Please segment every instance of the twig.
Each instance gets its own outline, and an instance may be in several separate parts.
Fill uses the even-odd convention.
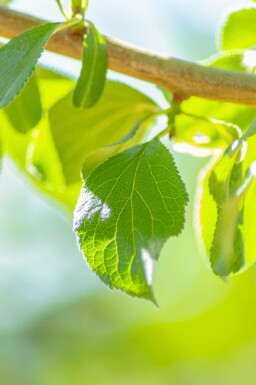
[[[215,68],[201,66],[201,65],[147,51],[113,39],[109,37],[105,37],[107,42],[109,55],[109,68],[120,73],[132,76],[139,79],[144,80],[169,89],[174,93],[183,97],[196,96],[217,101],[230,102],[254,106],[256,107],[256,76],[249,74]],[[0,7],[0,36],[11,38],[30,28],[46,22],[46,21],[4,7]],[[61,30],[50,39],[47,49],[54,52],[77,59],[81,59],[82,53],[82,31],[75,31],[71,29]]]

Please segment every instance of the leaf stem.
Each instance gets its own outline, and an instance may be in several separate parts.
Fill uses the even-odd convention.
[[[76,14],[72,19],[68,20],[64,23],[61,23],[54,33],[56,33],[65,29],[81,23],[83,20],[81,15],[80,14]]]
[[[70,19],[69,18],[65,11],[63,6],[60,0],[55,0],[58,6],[61,13],[66,20]]]

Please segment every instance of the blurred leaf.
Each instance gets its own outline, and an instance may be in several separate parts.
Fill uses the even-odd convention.
[[[14,98],[22,89],[24,85],[33,72],[34,67],[40,56],[48,40],[60,24],[58,23],[47,23],[47,24],[35,27],[14,38],[0,49],[0,76],[1,80],[0,99],[0,108],[4,107],[11,102]]]
[[[74,228],[77,234],[80,246],[90,266],[106,284],[113,288],[118,288],[134,296],[153,299],[152,289],[153,265],[158,258],[163,245],[170,236],[179,234],[184,226],[184,208],[187,202],[187,197],[184,185],[178,173],[171,155],[158,139],[135,147],[112,157],[93,171],[85,181],[78,202],[74,216]]]
[[[200,232],[205,249],[210,259],[213,270],[218,275],[225,276],[239,271],[245,263],[247,267],[256,257],[256,250],[252,241],[252,233],[255,234],[256,229],[250,220],[250,230],[244,219],[244,214],[246,210],[246,216],[253,215],[255,202],[252,198],[252,192],[256,193],[254,180],[255,174],[255,160],[256,156],[251,154],[248,158],[246,151],[247,147],[246,140],[255,139],[254,135],[256,131],[256,122],[254,122],[246,133],[240,138],[230,145],[223,155],[210,167],[204,177],[203,186],[200,195]],[[244,226],[247,226],[247,232]]]
[[[84,36],[83,45],[83,55],[81,72],[74,91],[73,100],[75,106],[78,107],[82,106],[86,108],[89,108],[96,104],[101,96],[105,86],[106,80],[106,76],[108,65],[108,56],[106,43],[103,37],[91,22],[87,21],[88,26],[86,35]]]
[[[19,96],[14,99],[5,109],[5,113],[15,129],[21,133],[25,133],[34,127],[40,121],[41,117],[42,109],[37,81],[35,76],[31,76],[25,85]]]
[[[245,51],[245,50],[234,49],[230,51],[225,51],[212,56],[205,60],[200,61],[200,64],[213,67],[218,68],[236,71],[251,73],[256,64],[256,52],[252,50]]]
[[[44,111],[47,111],[64,96],[65,96],[74,89],[75,84],[74,80],[71,79],[69,75],[56,72],[56,70],[52,70],[48,68],[40,66],[36,66],[36,70],[35,71],[37,76],[37,80],[39,85],[41,101],[42,105]]]
[[[55,144],[62,166],[65,179],[67,184],[73,183],[80,180],[80,174],[82,165],[85,158],[91,151],[114,143],[124,137],[133,128],[140,118],[156,110],[157,106],[154,101],[138,91],[124,84],[108,81],[103,96],[96,106],[88,110],[80,109],[78,110],[73,106],[71,93],[55,104],[49,111],[50,126]]]
[[[245,48],[250,48],[256,46],[256,8],[246,8],[233,12],[229,14],[224,22],[221,33],[220,40],[220,46],[222,50],[240,49]]]
[[[47,115],[42,118],[42,119],[31,141],[30,148],[28,152],[27,163],[28,168],[31,173],[41,181],[44,182],[54,189],[64,188],[65,182],[63,174],[61,165],[58,158],[58,155],[55,150],[53,141],[51,136],[51,132],[49,128],[49,121]],[[47,157],[45,156],[47,153]]]
[[[200,174],[199,183],[197,191],[197,209],[195,213],[196,215],[196,226],[197,230],[196,234],[199,236],[199,240],[205,253],[207,257],[207,263],[210,259],[210,253],[215,230],[218,216],[217,206],[216,202],[213,197],[209,190],[209,179],[212,173],[212,169],[219,157],[214,157]]]
[[[5,153],[15,162],[17,166],[23,170],[26,170],[26,163],[27,153],[28,147],[33,135],[33,129],[24,134],[19,132],[14,128],[4,112],[4,110],[0,110],[0,117],[1,133],[3,144],[4,153]]]
[[[225,276],[238,271],[244,264],[243,241],[239,225],[242,223],[242,216],[243,214],[241,204],[245,188],[241,189],[242,181],[241,164],[236,163],[239,155],[239,151],[235,151],[230,154],[225,154],[219,162],[215,166],[212,171],[209,181],[209,185],[210,191],[214,198],[218,209],[218,216],[210,254],[211,266],[216,275]],[[233,191],[236,185],[235,194]]]
[[[64,206],[61,208],[68,208],[70,214],[73,211],[81,188],[81,182],[66,186],[61,165],[54,144],[49,126],[48,109],[73,88],[74,83],[71,79],[45,68],[38,66],[33,76],[37,77],[42,102],[43,114],[42,118],[38,124],[31,130],[26,133],[20,133],[16,131],[5,113],[6,108],[0,111],[0,121],[3,149],[15,163],[19,169],[37,189],[55,199],[55,202],[59,202]]]
[[[246,192],[243,208],[243,222],[242,231],[244,242],[244,250],[246,267],[253,263],[256,259],[256,244],[255,240],[256,234],[256,227],[255,223],[256,213],[256,207],[255,203],[256,199],[256,182],[254,177],[251,183]],[[245,175],[247,168],[248,170],[256,159],[255,147],[256,145],[256,135],[247,138],[248,148],[244,159],[242,163],[243,172]]]
[[[149,132],[151,127],[153,123],[153,118],[149,119],[150,116],[140,120],[139,121],[125,138],[124,138],[117,143],[104,147],[95,150],[89,153],[85,159],[83,164],[82,173],[84,179],[97,167],[106,160],[116,154],[124,151],[139,144],[141,144],[146,141],[147,137],[147,133]]]
[[[231,143],[238,138],[241,132],[238,126],[234,124],[225,122],[225,121],[209,118],[185,112],[176,116],[175,121],[175,136],[174,149],[177,151],[189,153],[196,156],[208,156],[215,153],[216,151],[221,149],[222,151]]]
[[[230,274],[239,271],[244,264],[245,260],[244,253],[244,242],[242,229],[243,223],[243,211],[244,199],[246,199],[245,193],[246,193],[255,175],[255,163],[253,163],[249,169],[248,169],[244,179],[240,185],[237,185],[237,189],[219,211],[215,234],[211,251],[211,264],[215,273],[221,276],[226,276]]]
[[[256,109],[230,103],[216,102],[202,99],[200,98],[192,97],[181,103],[181,114],[176,116],[175,125],[175,137],[174,148],[178,151],[200,156],[208,156],[212,154],[216,154],[216,150],[224,151],[227,146],[235,140],[239,130],[246,131],[251,123],[256,117]],[[202,62],[202,64],[214,67],[232,70],[253,73],[256,62],[256,56],[255,52],[251,51],[246,52],[242,51],[233,51],[235,52],[222,53]]]

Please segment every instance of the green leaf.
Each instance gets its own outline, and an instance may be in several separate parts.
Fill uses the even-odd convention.
[[[230,196],[230,186],[231,176],[235,161],[235,154],[232,158],[221,157],[212,165],[208,166],[206,171],[202,180],[202,187],[199,191],[199,215],[198,232],[201,238],[200,240],[202,244],[214,273],[221,276],[225,276],[240,269],[243,264],[243,243],[239,226],[242,216],[238,216],[241,212],[240,202],[240,198],[235,196]],[[213,190],[213,175],[217,175],[219,180],[216,187]],[[227,169],[224,171],[223,163],[226,165]],[[227,181],[224,179],[227,174]],[[220,193],[217,187],[220,186]]]
[[[242,49],[254,47],[256,44],[256,8],[248,8],[236,11],[229,14],[224,22],[221,33],[220,38],[220,46],[222,50]]]
[[[255,237],[254,236],[256,230],[252,218],[254,212],[256,187],[255,178],[255,144],[256,122],[255,120],[248,130],[240,138],[230,145],[223,155],[218,158],[213,165],[211,164],[203,178],[202,189],[199,196],[200,205],[199,214],[199,230],[205,250],[210,260],[212,268],[216,275],[224,276],[238,272],[244,265],[247,266],[256,259]],[[249,143],[249,152],[247,149]]]
[[[75,106],[78,107],[82,106],[86,108],[90,108],[98,101],[101,96],[105,86],[107,69],[108,67],[108,59],[107,48],[105,40],[96,28],[91,22],[87,22],[88,26],[87,32],[83,41],[83,50],[82,69],[74,91],[73,100]]]
[[[40,121],[41,117],[42,109],[39,91],[37,81],[35,76],[32,76],[28,81],[18,97],[8,105],[5,109],[5,113],[15,129],[21,133],[25,133],[36,126],[36,124]]]
[[[243,267],[245,261],[244,242],[242,228],[244,220],[243,219],[244,199],[246,199],[246,193],[255,175],[255,164],[252,164],[250,168],[248,169],[244,179],[225,203],[219,210],[215,233],[211,250],[211,263],[213,270],[217,275],[224,276],[237,272]]]
[[[256,228],[256,224],[255,220],[256,214],[256,207],[255,203],[256,199],[256,181],[254,177],[247,189],[244,200],[243,205],[243,219],[242,232],[244,243],[244,251],[245,267],[249,266],[253,263],[255,263],[256,257],[256,244],[255,240]],[[243,169],[243,173],[246,174],[246,169],[247,171],[256,160],[255,145],[256,147],[256,135],[247,138],[247,142],[248,146],[246,154],[242,164]]]
[[[138,120],[157,110],[158,106],[149,98],[138,91],[124,84],[108,81],[104,93],[98,104],[94,107],[90,109],[77,109],[73,106],[71,93],[54,105],[49,112],[50,126],[57,151],[60,159],[67,184],[73,183],[80,180],[80,173],[84,159],[91,151],[117,142],[130,132],[131,129],[137,124]]]
[[[11,158],[18,170],[19,174],[24,176],[35,187],[48,198],[54,199],[55,204],[60,203],[62,207],[70,216],[73,211],[81,188],[81,182],[66,186],[60,162],[54,144],[49,126],[48,109],[60,98],[71,91],[74,87],[74,83],[71,79],[45,68],[37,66],[34,74],[37,78],[37,82],[39,86],[43,112],[42,118],[37,125],[26,133],[21,133],[16,131],[5,113],[5,109],[0,110],[0,117],[1,139],[3,146],[3,151]]]
[[[157,138],[152,141],[132,148],[114,156],[94,170],[85,181],[77,205],[74,216],[74,226],[80,246],[90,266],[106,284],[113,288],[120,289],[134,296],[153,299],[152,286],[153,265],[167,239],[171,236],[178,235],[184,226],[184,209],[187,202],[187,197],[184,185],[178,173],[171,155]]]
[[[39,58],[48,40],[58,27],[60,23],[49,23],[44,25],[38,26],[31,29],[14,38],[8,43],[0,49],[0,77],[1,81],[0,98],[0,108],[2,108],[9,104],[14,98],[21,91],[29,77],[31,76],[35,65]]]
[[[246,50],[234,50],[230,51],[224,51],[220,53],[216,54],[205,60],[200,61],[200,64],[208,66],[236,71],[251,73],[256,64],[256,56],[255,51],[250,50],[244,51]]]
[[[225,154],[217,163],[213,169],[209,181],[209,189],[217,205],[217,210],[218,216],[212,246],[210,252],[210,259],[212,268],[216,275],[225,276],[233,272],[239,271],[244,262],[243,247],[243,241],[239,225],[242,220],[242,215],[241,200],[243,195],[239,193],[242,183],[242,170],[239,161],[240,151],[237,149]]]
[[[231,143],[238,138],[241,133],[240,129],[237,125],[220,120],[206,117],[204,116],[192,114],[190,112],[186,112],[183,108],[184,113],[179,114],[175,119],[175,137],[174,148],[176,151],[185,152],[197,156],[208,156],[215,153],[218,150],[222,149],[222,151]]]
[[[181,103],[181,114],[176,117],[175,124],[175,141],[174,146],[175,150],[199,156],[203,156],[216,155],[216,150],[224,151],[229,144],[236,139],[237,133],[237,127],[245,132],[256,117],[256,112],[255,108],[250,108],[246,106],[227,103],[210,101],[196,97],[192,97]],[[201,64],[210,66],[244,72],[253,73],[256,65],[256,56],[254,51],[235,51],[233,52],[224,52],[205,61],[201,61]]]

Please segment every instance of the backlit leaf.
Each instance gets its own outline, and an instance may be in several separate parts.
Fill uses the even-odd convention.
[[[256,122],[253,122],[248,131],[236,141],[230,145],[223,155],[219,157],[215,163],[209,167],[207,172],[204,177],[200,194],[199,213],[199,229],[205,250],[210,260],[212,269],[217,275],[224,276],[240,271],[242,267],[247,266],[256,259],[256,251],[254,244],[256,229],[254,231],[253,217],[255,202],[255,151],[250,142],[251,140],[255,143]],[[249,152],[247,149],[247,141],[249,145]]]
[[[256,8],[246,8],[231,13],[227,17],[223,25],[220,38],[220,46],[222,50],[241,49],[254,47],[256,44]]]
[[[171,155],[157,138],[152,141],[132,148],[114,156],[94,170],[85,181],[77,205],[74,216],[74,226],[80,246],[90,266],[99,276],[102,280],[112,288],[120,289],[132,295],[153,300],[152,285],[153,265],[167,239],[171,236],[178,235],[184,226],[184,209],[187,202],[187,197],[184,185],[178,173]]]

